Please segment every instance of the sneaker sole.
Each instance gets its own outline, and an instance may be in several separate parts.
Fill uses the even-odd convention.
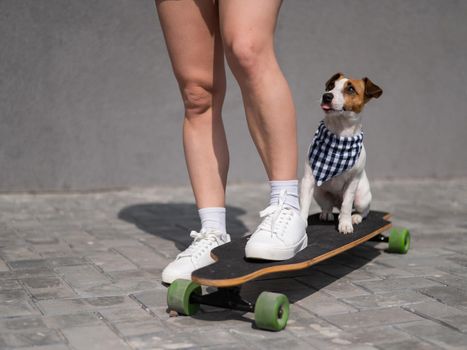
[[[163,274],[161,279],[163,283],[170,284],[175,280],[178,279],[184,279],[191,280],[191,273],[188,275],[183,275],[177,274],[179,275],[173,274]]]
[[[261,245],[249,246],[247,245],[245,248],[245,257],[250,258],[268,260],[278,261],[291,259],[300,251],[307,247],[308,243],[308,237],[306,233],[301,241],[297,245],[293,247],[285,248],[281,249],[273,248],[272,250],[270,246],[259,246]]]

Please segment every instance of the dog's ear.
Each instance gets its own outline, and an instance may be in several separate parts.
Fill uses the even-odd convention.
[[[373,83],[369,78],[365,77],[363,79],[365,86],[365,91],[364,91],[366,99],[376,98],[380,97],[382,95],[383,91],[380,87]]]
[[[334,85],[335,81],[339,79],[343,74],[339,72],[335,74],[326,82],[325,86],[325,90],[328,91],[332,90],[334,87]]]

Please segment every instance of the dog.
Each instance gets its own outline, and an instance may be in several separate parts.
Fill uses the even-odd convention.
[[[321,99],[321,107],[325,114],[309,148],[300,187],[300,198],[301,216],[307,221],[312,197],[321,208],[320,220],[334,221],[333,207],[339,208],[338,229],[340,233],[347,234],[354,232],[353,224],[359,224],[369,213],[372,196],[368,179],[365,171],[366,155],[363,140],[361,113],[366,103],[374,98],[379,98],[382,94],[382,89],[366,77],[361,79],[353,79],[345,77],[343,73],[336,73],[325,83],[325,91]]]

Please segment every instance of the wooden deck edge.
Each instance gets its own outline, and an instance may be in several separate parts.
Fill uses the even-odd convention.
[[[341,247],[307,261],[298,263],[274,266],[261,269],[247,275],[238,278],[214,280],[195,277],[197,276],[192,276],[192,281],[201,285],[217,287],[234,287],[245,283],[255,278],[265,275],[278,272],[299,270],[304,269],[315,264],[327,259],[367,241],[377,235],[388,230],[392,227],[392,223],[388,222],[388,224],[373,232],[359,239],[349,243]],[[212,254],[212,256],[217,262],[218,257]],[[389,214],[384,217],[384,218],[392,216]]]

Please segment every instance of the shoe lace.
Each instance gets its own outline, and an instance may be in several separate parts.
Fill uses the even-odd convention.
[[[194,239],[190,246],[182,252],[177,255],[177,259],[184,257],[189,257],[191,256],[198,257],[205,253],[207,249],[211,248],[213,244],[217,243],[220,238],[219,232],[212,230],[207,230],[201,229],[200,232],[193,230],[190,233],[190,237]]]
[[[294,210],[285,204],[287,193],[286,189],[282,189],[279,196],[279,200],[277,204],[270,205],[264,209],[259,213],[260,217],[264,217],[264,219],[258,227],[259,229],[263,229],[271,232],[271,236],[279,233],[283,233],[290,220],[292,219],[293,212],[291,211]]]

